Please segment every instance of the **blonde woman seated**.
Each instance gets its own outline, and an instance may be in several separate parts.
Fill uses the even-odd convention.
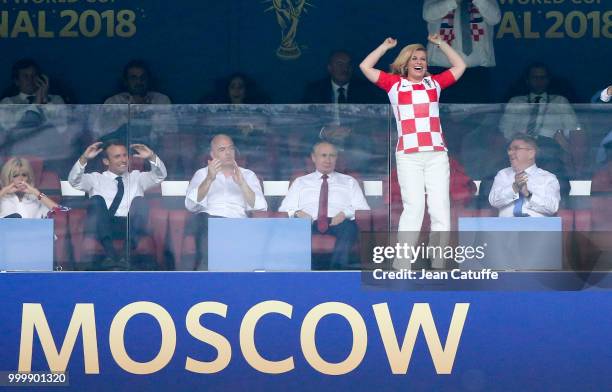
[[[23,158],[15,157],[8,160],[4,165],[0,173],[0,218],[46,218],[50,210],[59,208],[58,204],[49,198],[33,186],[35,180],[32,168],[29,162]]]

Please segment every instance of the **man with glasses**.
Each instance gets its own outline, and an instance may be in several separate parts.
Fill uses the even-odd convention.
[[[499,217],[541,217],[555,215],[558,209],[560,200],[560,189],[559,182],[554,174],[537,167],[535,160],[537,152],[537,144],[533,138],[524,134],[518,134],[513,137],[508,149],[508,155],[510,162],[510,167],[500,170],[496,176],[489,197],[490,204],[499,210]]]

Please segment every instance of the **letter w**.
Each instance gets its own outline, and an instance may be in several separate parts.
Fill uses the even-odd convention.
[[[82,330],[83,348],[86,374],[99,374],[99,366],[94,308],[94,304],[76,304],[73,314],[60,351],[58,352],[41,304],[37,303],[24,303],[23,307],[18,372],[31,372],[34,329],[37,331],[50,371],[57,372],[65,372],[80,329]]]
[[[437,331],[429,305],[425,303],[418,303],[414,304],[405,335],[400,349],[387,304],[381,303],[373,306],[376,319],[385,349],[393,374],[406,374],[421,325],[437,374],[447,374],[451,373],[470,303],[456,303],[454,309],[446,341],[445,347],[443,348]]]

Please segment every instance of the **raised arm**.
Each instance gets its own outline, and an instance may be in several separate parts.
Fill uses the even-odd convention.
[[[149,161],[151,165],[151,171],[141,173],[139,180],[143,190],[147,190],[157,184],[161,183],[167,177],[167,171],[164,164],[154,152],[147,146],[143,144],[133,144],[129,146],[137,152],[134,156]]]
[[[455,51],[450,45],[443,40],[441,38],[438,34],[430,34],[427,39],[433,44],[439,47],[440,49],[450,62],[451,66],[450,70],[454,77],[456,81],[463,75],[467,66],[460,54]]]
[[[390,37],[384,40],[382,44],[375,49],[363,60],[359,66],[361,70],[367,79],[372,83],[376,83],[379,77],[380,70],[374,68],[376,64],[380,59],[389,49],[394,48],[397,44],[397,40]]]
[[[88,161],[95,158],[97,156],[103,151],[102,146],[103,142],[96,142],[89,146],[74,165],[69,173],[68,180],[71,186],[76,189],[88,192],[93,188],[93,184],[91,183],[90,174],[85,174],[84,171]]]
[[[498,24],[501,18],[501,14],[498,2],[497,0],[474,0],[473,3],[477,7],[479,12],[487,24],[492,25]]]

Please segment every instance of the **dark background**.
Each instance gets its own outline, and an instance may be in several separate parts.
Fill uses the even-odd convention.
[[[355,65],[387,36],[397,37],[400,45],[426,41],[427,29],[422,16],[422,2],[405,0],[366,1],[362,0],[309,0],[300,18],[296,40],[303,54],[296,60],[280,60],[275,53],[280,41],[280,31],[274,11],[266,11],[272,2],[256,0],[218,1],[104,0],[93,3],[85,0],[66,0],[74,3],[38,4],[7,0],[0,3],[0,27],[8,24],[8,36],[0,37],[0,90],[6,92],[11,85],[10,66],[16,60],[23,57],[36,58],[51,78],[52,89],[67,96],[72,103],[99,103],[118,91],[122,67],[131,58],[141,58],[149,62],[156,79],[156,89],[169,95],[174,103],[196,103],[213,90],[215,80],[236,71],[243,71],[253,77],[274,103],[300,103],[305,83],[325,76],[328,53],[343,47],[353,53]],[[589,5],[577,0],[556,0],[560,4],[507,4],[511,0],[504,0],[499,3],[502,13],[510,12],[517,22],[520,32],[524,33],[525,12],[531,13],[531,30],[541,34],[541,39],[516,38],[509,34],[495,40],[497,67],[472,69],[443,102],[502,102],[522,88],[521,75],[525,66],[534,61],[543,61],[550,65],[560,90],[573,102],[587,102],[594,92],[612,83],[609,64],[612,54],[610,43],[612,31],[606,21],[612,18],[611,0],[595,0]],[[136,33],[130,38],[106,37],[106,22],[102,20],[102,32],[94,37],[59,38],[59,32],[70,18],[59,16],[62,10],[73,10],[80,14],[87,9],[99,11],[128,9],[135,12]],[[29,37],[24,33],[10,37],[18,12],[24,10],[29,13],[36,32],[40,11],[45,13],[46,30],[55,32],[54,38]],[[555,22],[555,17],[546,17],[547,12],[560,12],[572,29],[579,31],[579,19],[586,20],[586,32],[578,38],[545,38],[545,33]],[[599,38],[594,38],[594,21],[584,15],[599,10]],[[381,60],[379,67],[385,69],[399,51],[395,49]],[[564,22],[558,31],[565,32],[567,27]]]

